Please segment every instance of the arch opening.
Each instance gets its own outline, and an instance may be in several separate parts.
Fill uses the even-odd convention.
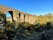
[[[5,13],[6,15],[7,20],[14,21],[13,18],[13,11],[9,11]]]
[[[18,13],[20,19],[21,15],[19,12],[19,15]]]

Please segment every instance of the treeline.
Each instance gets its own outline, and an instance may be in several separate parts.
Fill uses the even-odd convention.
[[[0,40],[53,40],[53,24],[52,24],[49,22],[48,21],[45,25],[37,24],[33,25],[26,23],[22,23],[18,24],[17,28],[15,30],[15,26],[16,27],[14,23],[11,23],[10,25],[9,21],[5,26],[5,28],[1,33],[1,28],[0,31]]]

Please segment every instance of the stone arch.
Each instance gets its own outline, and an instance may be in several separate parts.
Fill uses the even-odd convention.
[[[12,18],[12,22],[13,20],[13,11],[8,11],[10,14]]]
[[[21,13],[18,13],[19,19],[19,21],[20,23]]]
[[[24,13],[24,23],[25,21],[26,13],[25,15]]]
[[[7,11],[7,13],[9,13],[11,17],[13,22],[14,22],[13,15],[13,11]],[[5,14],[6,14],[6,13],[5,12]]]
[[[21,16],[21,13],[18,14],[20,19]]]
[[[19,23],[21,20],[21,13],[19,11],[17,14],[17,22]]]

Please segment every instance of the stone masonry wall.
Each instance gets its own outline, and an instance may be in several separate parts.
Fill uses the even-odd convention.
[[[38,22],[42,24],[48,22],[49,21],[53,21],[53,16],[49,15],[51,16],[36,16],[22,12],[21,11],[10,8],[6,7],[1,5],[0,7],[0,11],[4,13],[4,14],[9,11],[12,11],[13,13],[13,20],[14,18],[15,22],[19,23],[20,22],[27,22],[31,24],[33,24],[38,23]]]

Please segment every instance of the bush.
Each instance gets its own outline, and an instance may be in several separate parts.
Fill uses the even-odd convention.
[[[39,24],[39,23],[34,25],[27,23],[19,23],[17,28],[15,30],[15,24],[8,21],[7,22],[7,23],[5,27],[4,32],[3,31],[0,35],[1,36],[0,39],[3,40],[3,39],[8,40],[53,40],[53,25],[52,25],[50,24],[52,23],[48,22],[44,25]]]

